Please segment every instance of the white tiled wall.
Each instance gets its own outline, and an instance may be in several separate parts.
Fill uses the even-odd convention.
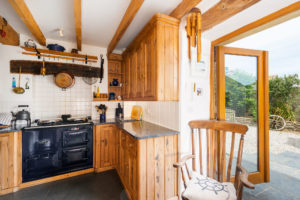
[[[122,108],[124,107],[124,103],[119,101],[112,101],[114,102],[108,101],[102,101],[100,102],[92,102],[92,119],[96,120],[99,119],[100,115],[100,113],[98,113],[95,107],[95,106],[99,106],[101,104],[105,104],[107,107],[106,115],[106,119],[110,119],[115,118],[115,110],[118,106],[118,103],[120,103]]]
[[[130,117],[131,113],[132,106],[134,105],[138,105],[142,107],[143,109],[143,120],[151,122],[171,129],[178,130],[179,130],[179,102],[173,101],[136,101],[138,102],[133,101],[127,102],[127,101],[123,103],[125,108],[124,113],[125,117]]]
[[[81,77],[75,77],[75,83],[73,87],[68,89],[64,90],[56,86],[53,80],[53,75],[47,76],[34,76],[32,85],[33,91],[33,103],[31,106],[32,115],[32,119],[45,119],[56,118],[63,114],[70,114],[74,117],[86,116],[90,116],[91,114],[92,91],[92,87],[84,82]]]

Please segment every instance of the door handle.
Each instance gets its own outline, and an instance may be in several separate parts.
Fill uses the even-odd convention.
[[[103,140],[100,141],[105,143],[105,146],[107,146],[107,139],[105,139]]]

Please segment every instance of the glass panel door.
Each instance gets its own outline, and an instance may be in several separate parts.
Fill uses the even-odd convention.
[[[250,174],[249,179],[254,183],[259,183],[267,181],[268,167],[268,153],[266,146],[268,128],[267,129],[268,123],[265,121],[268,117],[268,103],[266,100],[266,95],[267,89],[266,84],[267,74],[266,55],[265,57],[266,52],[262,51],[225,47],[218,47],[217,78],[217,99],[218,119],[247,125],[249,129],[245,136],[243,152],[242,166],[247,169]],[[227,160],[229,159],[231,139],[231,133],[228,133],[226,140],[226,150]],[[235,137],[235,155],[233,162],[235,165],[240,137]],[[232,170],[231,174],[235,175],[235,170]],[[234,165],[232,169],[236,169]]]

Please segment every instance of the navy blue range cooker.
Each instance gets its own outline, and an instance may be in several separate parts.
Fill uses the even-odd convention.
[[[93,168],[93,123],[67,124],[61,123],[59,124],[53,124],[49,126],[36,126],[24,128],[22,132],[22,172],[23,182],[26,182],[39,179],[75,171],[84,169]]]

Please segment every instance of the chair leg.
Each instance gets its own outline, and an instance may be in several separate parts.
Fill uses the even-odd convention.
[[[243,185],[241,185],[238,191],[237,198],[237,200],[242,200],[243,194]]]

